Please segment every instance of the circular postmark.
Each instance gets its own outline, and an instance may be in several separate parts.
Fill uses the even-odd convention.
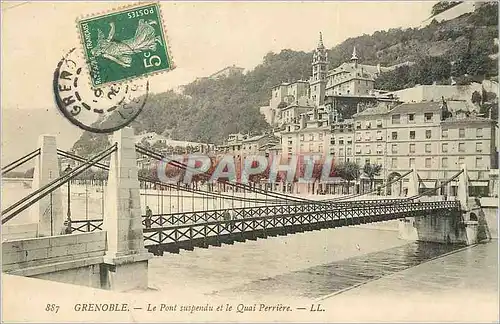
[[[111,133],[128,125],[139,115],[146,103],[149,92],[149,82],[145,80],[137,80],[93,88],[90,84],[87,64],[74,47],[60,60],[54,73],[53,88],[56,104],[58,108],[67,119],[75,125],[87,131],[98,133]]]

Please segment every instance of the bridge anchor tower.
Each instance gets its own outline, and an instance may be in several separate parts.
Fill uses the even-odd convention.
[[[64,229],[63,198],[61,193],[61,189],[58,188],[34,204],[30,208],[30,217],[32,223],[38,223],[38,236],[50,236],[59,235],[64,233]],[[40,153],[35,159],[34,171],[33,175],[32,190],[35,191],[56,179],[60,177],[57,149],[56,137],[52,135],[40,135],[38,139],[38,146]]]
[[[107,198],[103,223],[103,228],[107,233],[107,246],[101,271],[101,286],[107,289],[119,291],[125,291],[135,289],[146,289],[148,285],[148,260],[153,256],[144,248],[143,229],[142,224],[138,172],[136,161],[136,154],[133,128],[127,127],[114,133],[113,142],[117,143],[117,151],[112,153],[111,157],[107,188]]]
[[[470,245],[478,242],[478,221],[476,215],[472,212],[474,203],[469,197],[469,189],[467,169],[465,165],[461,165],[463,171],[459,176],[458,181],[457,196],[445,198],[459,201],[461,212],[451,211],[447,214],[437,214],[431,210],[415,217],[408,217],[400,220],[399,227],[399,239],[450,244],[463,244]],[[408,192],[408,197],[418,195],[419,191],[419,185],[418,176],[414,168],[410,178]],[[435,196],[433,197],[422,196],[413,202],[434,200]]]

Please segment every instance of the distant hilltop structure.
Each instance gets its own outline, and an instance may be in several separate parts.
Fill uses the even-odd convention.
[[[222,70],[216,72],[209,76],[207,77],[210,79],[216,79],[228,77],[232,75],[238,74],[242,74],[244,70],[244,68],[238,67],[234,65],[223,68]]]

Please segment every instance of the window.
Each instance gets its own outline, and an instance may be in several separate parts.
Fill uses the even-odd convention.
[[[391,152],[395,154],[396,153],[398,153],[398,148],[397,144],[392,144],[391,151]]]
[[[409,161],[409,167],[412,168],[415,166],[415,158],[410,158]]]
[[[482,144],[481,142],[477,142],[476,145],[476,152],[482,152]]]
[[[410,131],[410,135],[409,133],[410,137],[409,135],[410,139],[415,139],[415,131]]]
[[[443,143],[442,146],[442,151],[443,153],[447,153],[448,151],[448,145],[447,143]]]
[[[339,148],[339,154],[340,156],[344,156],[344,148]]]
[[[431,166],[431,158],[425,158],[425,166],[426,168],[430,168]]]
[[[464,164],[464,157],[460,157],[459,156],[458,161],[459,166],[463,164]]]
[[[369,129],[371,128],[371,123],[372,122],[368,121],[366,123],[366,128]]]
[[[459,143],[458,151],[461,152],[465,152],[465,143]]]
[[[464,128],[460,128],[459,131],[459,138],[465,138],[465,130]]]
[[[357,122],[356,123],[356,129],[361,129],[361,122],[359,121]]]
[[[442,138],[447,138],[448,136],[448,129],[442,129],[442,130],[441,134]]]
[[[332,138],[330,142],[333,146],[336,142],[335,139],[336,138]]]
[[[442,160],[442,168],[447,168],[448,166],[448,159],[447,157],[443,157]]]
[[[357,133],[356,135],[356,139],[357,141],[361,141],[362,140],[362,136],[361,133]]]
[[[382,158],[377,158],[377,163],[378,165],[382,165]]]
[[[396,168],[397,166],[397,158],[392,158],[391,161],[391,166],[392,168]]]
[[[476,157],[475,167],[477,168],[481,168],[482,166],[482,157]]]
[[[361,146],[359,145],[357,146],[356,147],[356,153],[359,153],[357,154],[361,153]]]
[[[377,153],[380,154],[382,153],[382,145],[378,144],[377,147]]]
[[[409,144],[409,152],[411,153],[415,153],[415,144]]]
[[[415,120],[415,114],[411,113],[413,114],[408,114],[408,121],[409,123],[413,123]]]
[[[319,152],[323,152],[323,146],[321,143],[318,147]]]
[[[432,122],[433,114],[434,113],[424,113],[424,121],[427,122]]]
[[[370,164],[370,159],[368,158],[369,159],[365,159],[365,164]]]
[[[397,132],[392,132],[392,140],[397,140]]]
[[[323,133],[319,133],[319,140],[321,141],[323,138]]]
[[[309,146],[309,152],[313,152],[313,143],[310,143]]]
[[[366,147],[366,152],[367,154],[371,154],[371,148],[369,144],[367,144]]]
[[[431,144],[425,144],[425,152],[427,153],[431,153]]]
[[[370,141],[371,139],[370,132],[366,132],[365,135],[365,139],[366,141]]]
[[[400,115],[398,114],[394,114],[396,115],[392,115],[392,124],[400,124]]]
[[[381,131],[377,131],[377,135],[376,139],[378,140],[382,140],[383,139],[382,134],[382,132]]]
[[[352,155],[352,148],[347,148],[347,154],[348,156]]]
[[[481,138],[483,137],[482,132],[482,128],[477,128],[476,131],[476,136],[477,138]]]
[[[344,144],[344,140],[343,139],[339,139],[339,144],[342,145]]]
[[[300,141],[304,141],[304,136],[302,133],[300,136]]]
[[[356,160],[356,164],[360,165],[361,158],[360,160],[360,158],[356,158],[355,162]]]
[[[349,137],[347,139],[347,144],[352,144],[352,139],[353,138]]]
[[[431,137],[431,130],[426,130],[425,135],[426,139],[430,139]]]
[[[310,134],[309,136],[309,140],[312,141],[314,141],[314,134]]]
[[[380,120],[377,120],[377,128],[382,128],[382,120],[378,119]]]

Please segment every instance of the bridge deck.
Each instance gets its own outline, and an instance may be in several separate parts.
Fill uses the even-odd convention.
[[[178,253],[180,249],[192,250],[197,247],[219,246],[223,243],[230,244],[235,241],[253,240],[270,236],[283,235],[300,232],[398,219],[400,218],[417,216],[423,213],[438,213],[443,217],[461,209],[458,201],[440,201],[412,202],[397,200],[376,200],[322,204],[314,203],[243,208],[212,210],[208,211],[179,213],[166,215],[156,215],[152,217],[152,227],[144,229],[145,246],[153,253],[160,254],[164,251]],[[72,222],[73,231],[82,232],[102,230],[102,220],[83,220]],[[229,210],[232,214],[231,219],[226,216]]]

